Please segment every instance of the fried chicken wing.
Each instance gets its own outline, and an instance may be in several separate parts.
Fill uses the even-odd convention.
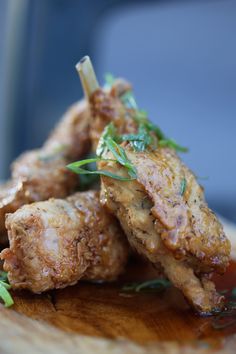
[[[36,201],[45,200],[51,197],[55,197],[62,198],[70,194],[75,188],[78,182],[78,178],[67,169],[66,165],[70,162],[80,157],[88,151],[90,145],[89,132],[89,111],[84,100],[73,105],[62,118],[59,124],[41,149],[26,152],[19,157],[12,165],[12,180],[1,186],[0,193],[0,241],[4,242],[5,224],[5,214],[13,212],[23,205]]]
[[[221,224],[205,202],[203,190],[199,185],[194,175],[181,161],[174,150],[160,145],[159,139],[166,143],[164,135],[147,120],[138,122],[137,115],[139,113],[136,107],[130,107],[124,104],[124,100],[112,94],[112,89],[108,93],[98,87],[94,87],[89,93],[90,108],[95,124],[91,126],[92,136],[94,140],[93,145],[96,146],[98,138],[95,129],[100,132],[108,123],[112,122],[118,136],[110,136],[106,146],[101,153],[102,161],[98,162],[98,169],[109,172],[119,178],[113,178],[102,175],[102,202],[119,220],[127,236],[130,243],[140,254],[144,255],[156,266],[161,265],[165,274],[182,292],[191,305],[198,311],[204,313],[209,313],[223,305],[223,297],[217,294],[215,287],[210,278],[213,272],[223,273],[229,263],[230,249],[230,244],[223,231]],[[84,59],[79,68],[79,72],[83,82],[86,82],[86,76],[89,70],[83,71]],[[132,175],[126,170],[132,166]],[[135,178],[134,180],[124,181],[124,178]],[[120,134],[127,134],[122,140]],[[91,78],[87,80],[88,87]]]
[[[198,311],[207,313],[221,306],[223,298],[216,293],[214,285],[208,277],[214,270],[222,274],[229,262],[230,244],[226,237],[220,224],[211,210],[207,207],[202,190],[198,185],[194,176],[169,149],[162,149],[154,152],[136,153],[126,148],[127,155],[137,169],[137,181],[124,182],[106,177],[102,177],[102,199],[104,204],[118,217],[131,245],[141,254],[145,255],[150,261],[156,265],[160,264],[166,275],[183,293],[187,299]],[[127,172],[114,162],[100,162],[100,168],[127,178]],[[187,184],[186,191],[182,197],[180,193],[182,177],[186,178]]]
[[[93,191],[74,194],[66,199],[52,199],[23,206],[14,213],[7,215],[6,222],[9,237],[10,247],[1,252],[1,257],[4,261],[4,268],[8,273],[8,279],[13,289],[28,289],[33,292],[38,293],[55,288],[62,288],[77,283],[79,279],[112,281],[124,270],[128,255],[128,245],[117,221],[101,205],[99,199],[99,192]]]
[[[90,121],[90,135],[92,143],[92,147],[95,152],[101,135],[106,125],[112,121],[117,129],[119,133],[133,133],[137,130],[137,125],[130,115],[127,115],[126,112],[127,111],[122,103],[119,99],[114,99],[120,97],[130,90],[131,90],[131,85],[126,81],[122,79],[117,79],[109,91],[109,94],[103,90],[97,90],[91,95],[90,100],[90,106],[91,112],[90,117],[92,118]]]

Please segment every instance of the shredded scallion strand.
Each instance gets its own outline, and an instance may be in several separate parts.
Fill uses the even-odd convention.
[[[122,181],[129,181],[135,179],[134,177],[125,178],[125,177],[117,175],[105,170],[89,170],[82,168],[82,166],[87,165],[94,162],[104,161],[108,161],[117,162],[116,160],[108,159],[104,159],[97,157],[98,158],[87,159],[75,162],[68,165],[67,164],[67,168],[77,174],[84,175],[101,175]]]
[[[180,191],[180,195],[183,196],[186,190],[187,185],[187,181],[185,177],[181,180]]]
[[[124,105],[128,108],[136,110],[138,110],[138,107],[134,96],[132,91],[128,90],[130,91],[125,92],[120,98],[120,99]]]
[[[125,150],[110,137],[109,136],[106,140],[106,144],[108,148],[112,153],[116,159],[116,161],[126,168],[129,175],[132,179],[136,179],[137,176],[135,167],[132,164],[128,158],[125,152]]]
[[[148,120],[148,116],[146,112],[142,110],[139,110],[134,96],[132,91],[128,91],[122,95],[120,99],[125,106],[130,109],[133,109],[135,112],[134,120],[139,124],[139,129],[143,132],[145,128],[145,142],[145,143],[138,145],[132,142],[131,141],[131,145],[138,151],[144,151],[148,145],[152,143],[150,132],[154,132],[159,140],[158,145],[161,147],[168,147],[173,149],[179,152],[187,152],[188,150],[187,148],[180,145],[173,139],[167,138],[160,128]],[[140,140],[144,139],[141,137],[139,132],[137,136]],[[150,139],[148,141],[147,137],[149,135]],[[136,149],[135,146],[136,145]]]
[[[8,279],[7,272],[3,271],[0,271],[0,281],[8,282]]]
[[[125,292],[151,292],[149,291],[157,292],[161,292],[165,290],[171,286],[171,282],[169,280],[165,279],[151,279],[153,280],[148,280],[143,282],[139,282],[128,284],[122,287],[122,291]]]
[[[134,111],[134,119],[138,125],[138,132],[135,134],[128,134],[118,135],[113,123],[108,124],[105,128],[100,138],[96,152],[97,158],[93,159],[87,159],[70,164],[66,167],[74,172],[81,175],[102,175],[120,180],[121,181],[129,181],[137,178],[137,173],[136,168],[128,158],[124,149],[119,143],[126,141],[129,142],[135,151],[141,152],[146,150],[153,142],[153,137],[152,132],[158,137],[158,145],[172,148],[177,151],[186,152],[187,149],[179,145],[172,139],[168,139],[159,127],[155,125],[148,120],[148,116],[146,112],[139,109],[132,91],[130,89],[120,97],[120,99],[124,106]],[[105,161],[109,161],[103,158],[104,154],[108,152],[109,150],[113,155],[115,160],[109,160],[111,161],[120,163],[127,171],[129,178],[123,177],[104,170],[91,170],[82,168],[82,166],[89,164],[92,162]],[[105,77],[105,86],[110,88],[113,84],[115,80],[112,74],[108,73]]]
[[[0,273],[0,298],[1,298],[3,302],[5,307],[9,307],[13,305],[14,303],[13,299],[12,299],[11,295],[8,290],[11,289],[11,286],[8,281],[7,274],[6,272],[2,271]]]
[[[111,88],[111,87],[114,83],[115,82],[115,78],[112,74],[108,72],[108,74],[107,72],[104,76],[105,82],[105,86],[104,84],[105,89],[107,89]]]

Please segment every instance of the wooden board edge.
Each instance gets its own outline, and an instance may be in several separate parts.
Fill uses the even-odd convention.
[[[191,345],[182,345],[176,342],[160,342],[150,344],[144,347],[127,340],[116,340],[104,339],[64,332],[42,321],[33,320],[10,309],[5,309],[1,304],[0,309],[0,354],[23,354],[27,353],[36,354],[63,354],[67,353],[80,354],[122,354],[120,353],[130,354],[199,354],[220,353],[231,354],[235,353],[236,341],[236,335],[229,338],[222,343],[223,347],[218,350],[213,350],[212,348],[203,346],[199,342],[198,347]]]

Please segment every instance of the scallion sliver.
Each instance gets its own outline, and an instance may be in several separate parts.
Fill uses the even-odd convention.
[[[109,177],[122,181],[129,181],[135,179],[135,177],[131,177],[127,178],[117,175],[105,170],[89,170],[82,168],[82,166],[87,165],[91,163],[102,161],[105,161],[110,162],[108,161],[114,162],[118,162],[115,160],[109,159],[105,159],[97,157],[98,158],[87,159],[75,162],[68,165],[67,164],[67,168],[76,173],[76,174],[101,175],[108,177]]]

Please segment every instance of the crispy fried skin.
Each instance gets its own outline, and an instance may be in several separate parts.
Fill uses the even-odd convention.
[[[109,94],[101,89],[96,90],[90,99],[91,118],[90,129],[90,135],[92,143],[93,150],[96,151],[99,139],[106,125],[113,122],[119,133],[131,133],[136,132],[137,126],[133,119],[131,115],[126,114],[127,109],[123,105],[119,99],[116,99],[121,96],[131,89],[130,84],[125,81],[120,79],[116,81],[114,85],[111,89]]]
[[[223,273],[228,265],[230,250],[230,243],[224,233],[222,226],[214,214],[208,207],[205,200],[203,189],[199,185],[194,175],[181,161],[173,149],[161,148],[151,152],[139,153],[135,152],[131,149],[127,149],[127,155],[137,170],[138,181],[144,188],[153,204],[151,211],[157,221],[156,228],[166,248],[170,250],[174,255],[176,259],[187,259],[192,260],[193,265],[196,260],[196,269],[200,272],[207,272],[215,269],[218,273]],[[183,193],[181,187],[184,178],[186,182],[186,187]]]
[[[129,145],[123,143],[127,156],[137,170],[137,180],[128,182],[121,181],[106,177],[102,177],[102,201],[118,218],[126,234],[131,245],[141,254],[145,255],[152,263],[161,265],[166,275],[183,293],[189,302],[197,311],[207,313],[222,306],[224,298],[217,294],[214,284],[209,279],[213,272],[223,273],[229,262],[230,250],[230,244],[225,235],[221,225],[214,214],[208,207],[204,199],[203,190],[198,184],[194,174],[183,164],[174,151],[167,148],[151,148],[143,152],[135,152]],[[96,91],[90,101],[91,107],[97,126],[113,122],[118,128],[119,132],[131,133],[135,128],[131,123],[133,110],[127,110],[118,99],[104,92]],[[127,173],[121,165],[115,162],[99,162],[99,168],[120,175],[127,177]],[[186,189],[183,194],[181,186],[182,180],[186,179]],[[112,154],[108,153],[106,158],[113,158]],[[95,135],[94,146],[98,140]]]
[[[88,151],[90,145],[89,134],[89,111],[85,102],[81,101],[73,105],[62,118],[59,124],[41,149],[26,152],[19,157],[12,165],[12,180],[1,186],[0,195],[0,241],[4,242],[5,224],[5,214],[13,212],[23,205],[36,201],[45,200],[51,197],[55,197],[62,198],[70,194],[74,189],[78,182],[77,176],[68,170],[65,166],[70,162],[79,159],[82,155]]]
[[[91,123],[89,106],[83,100],[74,104],[65,114],[41,149],[31,151],[23,153],[12,165],[12,179],[0,187],[0,243],[5,243],[7,239],[5,225],[5,214],[13,212],[23,205],[37,201],[46,200],[52,197],[63,198],[72,193],[78,182],[78,177],[66,168],[67,164],[79,159],[89,150],[91,137],[95,147],[102,132],[106,124],[106,116],[110,117],[111,111],[107,112],[107,107],[111,107],[111,99],[105,102],[104,97],[104,92],[99,89],[92,98],[94,102],[93,107],[99,106],[103,112],[104,120],[102,123],[98,120]],[[111,97],[118,97],[132,88],[125,80],[117,80],[113,86],[110,92]],[[122,126],[118,116],[123,116],[124,109],[121,103],[116,99],[116,103],[113,111],[115,115],[118,103],[123,113],[117,116],[117,127]],[[133,120],[130,119],[130,131],[133,124]],[[124,127],[128,126],[126,121],[124,126]]]
[[[185,207],[185,217],[187,218],[185,228],[181,231],[181,225],[177,214],[175,226],[170,230],[161,220],[162,213],[159,218],[154,210],[155,206],[153,200],[152,194],[146,190],[144,182],[137,181],[123,182],[110,178],[102,177],[102,202],[118,217],[131,245],[141,254],[146,256],[150,261],[156,265],[160,264],[168,278],[172,281],[175,286],[179,288],[190,303],[200,312],[207,313],[221,306],[223,298],[216,293],[214,285],[209,279],[209,275],[215,270],[222,273],[228,262],[230,249],[230,245],[214,215],[209,209],[208,222],[203,223],[202,219],[205,215],[201,209],[201,205],[205,211],[206,205],[202,199],[198,210],[191,210],[190,200],[186,202],[184,198],[179,203],[179,210],[182,219],[182,210],[181,205]],[[118,164],[101,162],[99,167],[120,175],[126,176],[126,172]],[[175,247],[169,246],[166,242],[166,235],[170,232],[175,233],[176,237]],[[200,230],[191,224],[191,218],[187,219],[190,211],[195,215],[201,226]],[[149,175],[148,165],[148,156],[146,156],[144,161],[140,159],[140,166],[146,173],[145,177]],[[160,170],[158,172],[158,163],[155,169],[155,174],[156,178],[162,181],[166,179]],[[167,197],[164,187],[159,189],[158,194],[161,201]],[[169,195],[170,201],[173,191],[170,186],[166,191]],[[128,156],[135,165],[139,173],[138,164],[135,164],[135,160],[130,158],[133,151]],[[212,238],[204,236],[213,234]],[[217,239],[216,232],[220,232]],[[171,213],[172,207],[167,211]],[[141,180],[143,172],[140,172]],[[140,158],[139,154],[136,157]]]
[[[90,115],[89,108],[87,104],[84,100],[81,100],[72,105],[66,112],[45,143],[44,148],[48,153],[58,151],[66,158],[71,161],[72,161],[83,155],[86,151],[87,152],[90,146],[90,142],[88,138],[89,131],[89,127]]]
[[[90,191],[82,193],[77,193],[66,199],[52,199],[23,206],[14,213],[7,215],[6,226],[8,230],[10,248],[2,251],[1,257],[4,261],[4,268],[8,273],[8,277],[13,289],[28,289],[33,292],[38,293],[55,288],[62,288],[76,283],[79,279],[113,281],[124,269],[128,255],[128,246],[122,231],[117,221],[101,205],[99,199],[99,192]]]

